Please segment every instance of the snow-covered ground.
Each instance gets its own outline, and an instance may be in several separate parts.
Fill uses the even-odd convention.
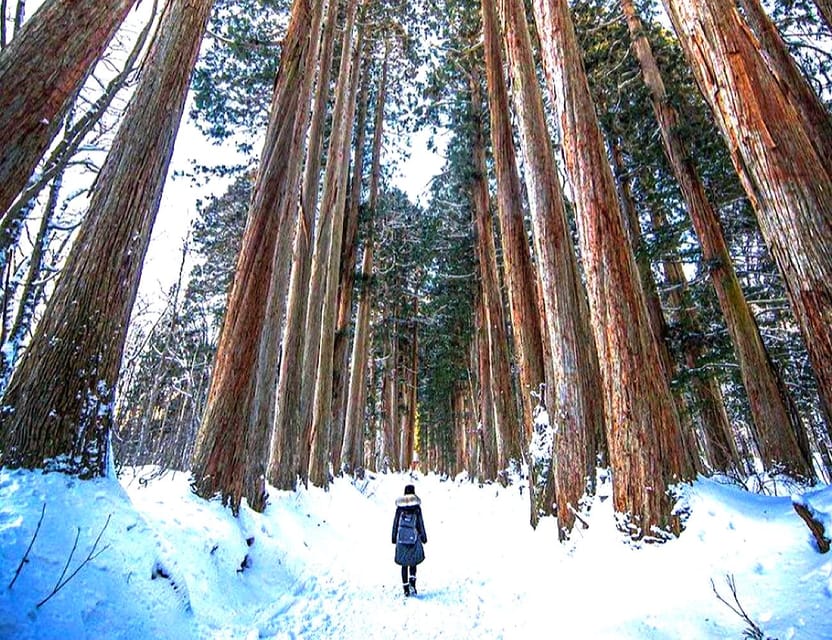
[[[459,639],[570,638],[680,639],[742,638],[747,624],[714,596],[711,580],[728,602],[733,602],[725,577],[732,575],[742,607],[769,638],[832,638],[832,554],[818,554],[807,528],[794,513],[789,497],[760,496],[711,480],[698,480],[681,498],[690,512],[685,533],[666,545],[627,545],[614,529],[608,482],[603,482],[590,514],[590,529],[576,532],[569,543],[558,544],[554,523],[546,519],[536,531],[529,528],[527,496],[518,489],[420,476],[413,481],[422,500],[428,539],[425,562],[418,568],[419,597],[404,599],[390,539],[395,500],[410,477],[382,474],[359,484],[337,479],[329,491],[274,492],[264,515],[243,508],[238,519],[218,504],[193,497],[184,474],[169,474],[145,483],[142,469],[125,475],[121,484],[111,479],[82,482],[62,475],[0,470],[0,639],[149,638],[267,638],[386,639],[394,637]],[[811,491],[810,503],[827,514],[832,513],[832,488]],[[63,586],[49,598],[66,566]]]

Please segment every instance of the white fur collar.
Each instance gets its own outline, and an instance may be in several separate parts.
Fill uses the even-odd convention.
[[[417,506],[421,504],[421,501],[419,497],[413,494],[409,494],[407,495],[401,496],[396,499],[396,507],[406,507]]]

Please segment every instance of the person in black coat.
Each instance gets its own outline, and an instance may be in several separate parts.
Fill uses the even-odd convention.
[[[424,561],[425,557],[423,545],[427,542],[427,538],[422,515],[420,498],[416,496],[414,485],[408,484],[404,490],[404,495],[396,499],[396,510],[392,532],[392,543],[396,544],[395,557],[396,564],[401,565],[401,572],[404,596],[416,595],[416,575],[417,565]]]

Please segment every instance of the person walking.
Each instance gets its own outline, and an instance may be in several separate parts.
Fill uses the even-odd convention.
[[[401,566],[402,585],[405,596],[417,595],[416,582],[417,565],[424,561],[425,557],[423,545],[427,543],[427,538],[421,508],[421,500],[415,493],[415,485],[407,484],[404,490],[404,495],[396,499],[396,510],[392,532],[392,543],[396,545],[395,554],[395,563]]]

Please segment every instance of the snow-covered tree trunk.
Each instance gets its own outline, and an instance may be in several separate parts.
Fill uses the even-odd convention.
[[[527,185],[549,342],[553,375],[548,395],[550,424],[556,432],[556,467],[558,518],[561,535],[570,530],[575,520],[573,511],[586,491],[588,479],[594,472],[594,437],[603,418],[598,361],[592,338],[588,311],[564,208],[562,191],[544,115],[542,95],[537,79],[528,24],[523,3],[518,0],[498,0],[504,30],[503,34],[512,81],[512,97],[518,118]]]

